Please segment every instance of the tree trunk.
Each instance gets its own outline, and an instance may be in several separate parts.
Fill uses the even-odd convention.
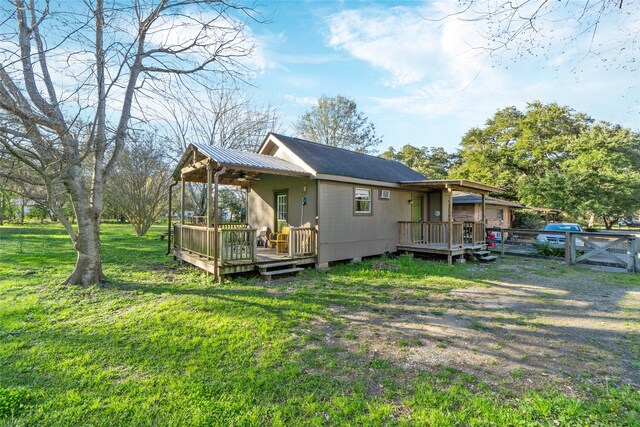
[[[77,260],[75,268],[72,274],[67,278],[63,284],[79,285],[86,286],[98,283],[105,277],[102,271],[100,251],[100,218],[93,208],[86,208],[78,212],[78,234],[75,242],[75,246],[77,253]]]

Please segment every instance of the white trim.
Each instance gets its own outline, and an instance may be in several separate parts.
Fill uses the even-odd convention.
[[[406,187],[399,184],[383,181],[378,181],[358,178],[348,177],[337,175],[321,174],[317,174],[315,179],[330,181],[352,184],[358,184],[363,185],[380,187],[397,188],[402,188],[411,191],[412,189]]]
[[[291,150],[274,135],[270,133],[265,140],[259,150],[257,154],[264,154],[264,152],[269,143],[270,142],[274,143],[278,148],[282,150],[293,159],[296,159],[296,162],[291,162],[302,168],[307,172],[315,176],[317,175],[317,171],[316,171]],[[279,157],[277,155],[272,157]]]
[[[353,211],[355,215],[368,215],[373,214],[372,206],[373,200],[373,192],[372,188],[354,187],[353,196]],[[364,192],[368,192],[368,199],[362,199],[362,201],[368,202],[368,210],[356,210],[357,200],[357,195],[358,191]]]

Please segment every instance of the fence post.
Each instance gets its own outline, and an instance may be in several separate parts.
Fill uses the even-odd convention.
[[[631,238],[630,247],[630,252],[632,259],[630,272],[634,273],[640,273],[640,240],[638,235]]]
[[[505,244],[506,236],[503,228],[501,228],[501,255],[504,256],[505,254]]]
[[[565,262],[567,265],[571,265],[571,254],[572,250],[571,239],[572,236],[570,232],[565,232]]]

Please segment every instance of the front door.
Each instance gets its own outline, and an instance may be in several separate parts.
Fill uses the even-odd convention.
[[[285,191],[279,191],[275,193],[276,210],[275,208],[275,232],[282,232],[282,227],[287,226],[288,222],[288,193]]]
[[[415,223],[420,223],[423,219],[423,200],[422,196],[416,195],[412,195],[411,200],[411,221]],[[413,224],[413,241],[418,242],[423,240],[422,231],[423,227],[419,224]]]

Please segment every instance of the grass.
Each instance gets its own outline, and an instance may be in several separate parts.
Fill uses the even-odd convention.
[[[552,388],[515,393],[446,366],[427,372],[400,366],[387,359],[325,342],[327,328],[338,332],[349,323],[333,311],[336,306],[388,316],[388,306],[408,298],[429,302],[429,297],[471,286],[489,286],[491,272],[470,264],[451,266],[402,257],[398,260],[371,260],[355,265],[340,265],[327,272],[310,271],[290,281],[277,281],[267,287],[253,279],[238,279],[217,285],[195,269],[180,267],[165,255],[166,243],[155,238],[162,229],[154,228],[147,237],[137,238],[128,226],[105,225],[102,232],[106,283],[86,288],[59,286],[73,266],[75,255],[63,230],[55,225],[0,228],[0,425],[85,425],[104,426],[161,425],[263,426],[268,425],[417,425],[457,426],[481,425],[640,425],[640,393],[627,387],[580,385],[590,390],[584,397],[568,397]],[[373,269],[373,262],[398,266],[397,270]],[[395,344],[408,350],[421,342],[406,340]],[[359,337],[347,331],[343,336],[351,342]],[[434,309],[431,314],[441,317],[445,312]],[[515,380],[522,376],[522,371],[513,371]]]

